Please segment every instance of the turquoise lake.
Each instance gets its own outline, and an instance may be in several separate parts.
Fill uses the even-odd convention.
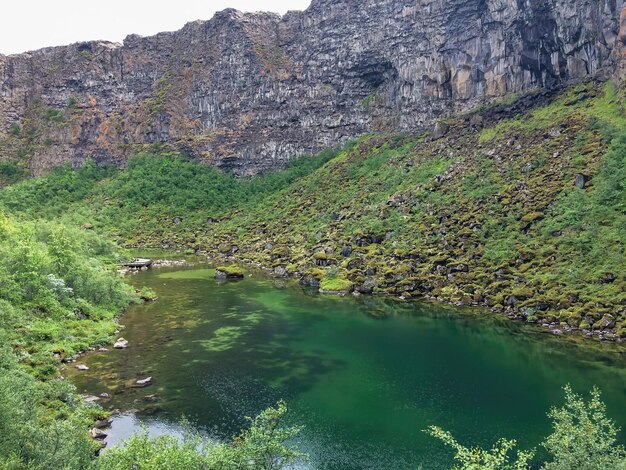
[[[606,344],[575,338],[557,337],[533,327],[479,311],[376,297],[336,297],[318,295],[292,284],[252,275],[239,282],[218,283],[207,265],[188,268],[158,268],[129,277],[131,284],[153,288],[160,298],[155,302],[131,307],[120,321],[126,328],[119,334],[131,342],[127,350],[92,353],[79,360],[91,369],[80,373],[68,367],[68,374],[81,392],[92,394],[109,393],[113,398],[102,406],[122,409],[109,432],[109,445],[124,440],[144,424],[151,433],[178,432],[183,414],[197,430],[216,438],[230,438],[246,425],[245,416],[252,416],[283,398],[289,407],[287,423],[305,426],[296,443],[311,459],[302,468],[325,469],[425,469],[450,468],[452,452],[422,431],[431,424],[450,430],[464,444],[489,446],[500,436],[518,439],[522,448],[534,447],[550,432],[549,407],[563,403],[562,387],[568,383],[581,393],[596,385],[602,390],[610,416],[621,426],[626,427],[626,345]],[[153,385],[140,389],[127,387],[136,379],[153,376]]]

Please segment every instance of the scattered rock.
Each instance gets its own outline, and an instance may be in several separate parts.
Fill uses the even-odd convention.
[[[450,126],[444,122],[441,121],[437,121],[434,126],[430,134],[430,140],[434,141],[438,140],[442,138],[449,132]]]
[[[129,343],[128,341],[123,338],[119,338],[114,344],[114,349],[125,349],[128,347]]]
[[[575,186],[580,189],[584,189],[586,184],[588,180],[587,176],[586,176],[582,174],[577,174],[575,180]]]
[[[358,292],[362,294],[372,294],[377,286],[376,282],[373,278],[369,277],[364,280],[364,281],[357,289]]]
[[[457,264],[448,266],[447,270],[447,274],[458,273],[465,273],[469,272],[469,268],[467,264],[460,263],[462,264]]]
[[[95,427],[90,430],[90,436],[94,439],[99,440],[103,440],[109,435],[97,427]]]
[[[94,426],[96,428],[101,429],[109,427],[112,423],[112,418],[108,417],[103,419],[95,421]]]
[[[308,287],[316,289],[319,288],[321,283],[319,279],[318,279],[313,276],[305,276],[300,279],[300,284],[304,287]]]
[[[593,329],[596,330],[601,330],[610,329],[614,327],[615,325],[615,319],[612,315],[608,314],[605,314],[602,318],[593,324]]]
[[[90,369],[89,367],[83,364],[79,364],[75,366],[77,370],[82,371],[86,371]]]
[[[479,114],[474,114],[470,119],[469,123],[471,127],[476,128],[482,128],[484,123],[484,118]]]
[[[148,377],[144,379],[139,379],[135,381],[134,387],[141,388],[148,386],[152,384],[152,377]]]
[[[148,258],[135,258],[134,260],[130,262],[122,263],[121,266],[126,267],[132,269],[139,269],[148,268],[153,265],[153,260]]]
[[[341,253],[343,257],[349,257],[352,253],[352,248],[350,245],[344,244],[342,247]]]
[[[599,279],[602,284],[608,284],[613,283],[616,281],[617,277],[614,273],[607,272],[607,273],[602,274]]]
[[[225,243],[220,243],[218,246],[218,251],[222,254],[228,254],[232,252],[233,247],[231,244]]]
[[[273,269],[272,274],[272,276],[275,277],[280,278],[284,278],[288,277],[289,273],[286,267],[282,266],[277,266]]]

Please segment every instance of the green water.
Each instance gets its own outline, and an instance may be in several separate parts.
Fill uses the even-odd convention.
[[[79,390],[94,394],[109,392],[114,398],[104,406],[140,411],[118,417],[111,431],[110,443],[131,435],[141,421],[154,433],[175,430],[182,414],[200,430],[216,437],[229,438],[245,425],[244,417],[253,415],[282,398],[286,400],[290,411],[287,421],[305,426],[297,444],[311,456],[306,468],[327,469],[366,469],[449,468],[451,453],[421,430],[434,423],[451,431],[466,444],[489,445],[500,435],[518,439],[523,447],[534,447],[551,429],[545,412],[562,401],[562,386],[568,382],[581,393],[597,384],[602,390],[610,414],[622,427],[626,426],[626,358],[624,345],[608,345],[556,337],[512,321],[425,303],[403,303],[389,299],[322,296],[256,276],[238,282],[218,283],[212,279],[213,270],[199,268],[157,269],[131,277],[130,282],[157,290],[159,301],[131,308],[123,319],[123,336],[131,342],[127,350],[91,354],[80,360],[92,369],[82,373],[67,370]],[[127,387],[135,378],[154,377],[154,384],[142,390]],[[158,401],[146,401],[146,395],[158,394]]]

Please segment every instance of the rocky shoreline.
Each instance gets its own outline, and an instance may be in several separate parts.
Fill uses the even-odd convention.
[[[539,328],[554,335],[575,335],[604,342],[626,343],[626,338],[617,336],[611,329],[582,329],[554,321],[546,321],[540,318],[529,318],[522,308],[516,308],[513,304],[504,309],[488,306],[483,303],[455,301],[444,297],[430,295],[426,292],[407,291],[400,293],[381,289],[367,279],[362,285],[351,284],[350,288],[342,290],[330,290],[322,288],[320,281],[300,271],[291,273],[281,265],[278,269],[237,256],[225,256],[221,253],[198,250],[195,255],[207,259],[210,265],[216,266],[227,265],[236,266],[240,265],[250,267],[262,272],[267,276],[274,279],[292,279],[304,287],[316,290],[321,294],[342,296],[351,295],[355,296],[366,295],[384,296],[402,301],[419,300],[432,302],[459,307],[479,308],[491,313],[504,315],[513,320],[535,325]],[[194,266],[186,261],[156,260],[153,267],[184,266]],[[171,250],[177,253],[184,252],[179,248],[164,245],[160,246],[147,246],[143,249],[158,249]],[[218,268],[223,275],[216,274],[218,279],[243,279],[239,270],[235,276],[229,276]]]

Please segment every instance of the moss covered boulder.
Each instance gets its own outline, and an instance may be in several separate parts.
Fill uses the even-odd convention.
[[[223,266],[216,268],[215,278],[221,280],[234,280],[243,279],[245,275],[244,271],[241,267],[234,265],[236,266]]]

